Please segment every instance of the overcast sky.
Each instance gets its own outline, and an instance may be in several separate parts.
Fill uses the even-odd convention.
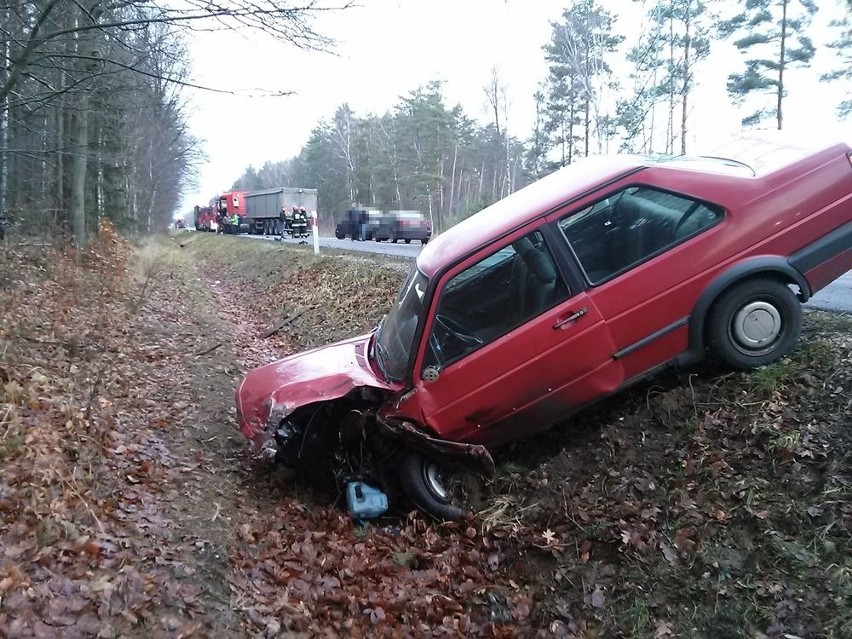
[[[547,72],[542,47],[551,37],[550,21],[558,21],[569,0],[360,0],[363,6],[322,16],[314,25],[318,31],[338,41],[333,53],[302,52],[256,32],[201,33],[191,44],[194,83],[238,92],[238,97],[193,90],[189,120],[192,133],[203,140],[208,162],[201,167],[198,192],[186,194],[183,212],[228,189],[250,163],[259,169],[266,161],[283,160],[297,155],[320,118],[330,118],[338,106],[347,101],[358,115],[381,114],[393,107],[401,96],[432,80],[444,80],[447,105],[461,104],[467,116],[489,121],[483,88],[489,82],[492,67],[497,67],[509,96],[509,133],[524,140],[530,135],[534,121],[533,93]],[[829,50],[820,50],[810,70],[789,75],[791,93],[785,105],[785,129],[812,138],[840,136],[852,142],[852,122],[837,123],[833,109],[840,97],[840,87],[828,88],[818,81],[819,72],[832,62]],[[741,115],[730,104],[724,87],[728,73],[737,69],[737,53],[727,43],[716,43],[714,59],[702,67],[695,96],[694,127],[691,147],[707,149],[738,131]],[[638,6],[627,0],[604,1],[619,17],[617,28],[632,44],[642,21]],[[825,24],[836,6],[824,0],[816,23]],[[262,96],[263,91],[293,91],[293,96],[272,98]]]

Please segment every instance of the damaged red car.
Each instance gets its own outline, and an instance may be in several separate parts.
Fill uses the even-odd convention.
[[[459,518],[467,512],[451,479],[467,471],[490,472],[492,447],[549,428],[591,404],[666,367],[688,365],[709,357],[737,370],[755,368],[777,360],[797,345],[804,301],[852,267],[852,148],[838,143],[759,174],[740,163],[710,158],[593,157],[570,165],[492,205],[435,238],[423,248],[385,319],[369,334],[294,355],[250,371],[238,387],[236,400],[241,431],[257,444],[273,440],[280,461],[304,472],[323,475],[346,492],[350,508],[358,517],[378,514],[388,505],[415,506],[441,519]]]

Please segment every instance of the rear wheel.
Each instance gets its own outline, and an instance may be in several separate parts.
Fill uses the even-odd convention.
[[[455,480],[456,473],[432,459],[413,451],[404,458],[399,468],[399,475],[400,485],[407,498],[417,507],[438,519],[447,520],[455,520],[464,518],[470,511],[453,503]]]
[[[802,313],[801,306],[794,292],[786,285],[776,280],[762,278],[747,281],[732,288],[721,296],[713,306],[708,317],[708,342],[713,355],[730,367],[738,369],[751,369],[774,362],[790,352],[795,346],[800,332]]]

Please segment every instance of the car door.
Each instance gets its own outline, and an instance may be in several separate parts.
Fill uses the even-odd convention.
[[[553,214],[547,219],[556,221],[588,285],[588,294],[604,317],[616,347],[615,357],[622,362],[627,380],[639,378],[684,352],[688,346],[688,325],[690,314],[723,245],[718,239],[724,217],[723,209],[713,204],[646,184],[626,183],[593,200]]]
[[[424,422],[440,436],[452,440],[496,444],[540,431],[600,396],[616,389],[624,379],[621,363],[613,359],[614,345],[601,314],[585,291],[570,291],[540,230],[516,232],[496,247],[482,250],[442,276],[432,300],[414,368],[414,387]]]

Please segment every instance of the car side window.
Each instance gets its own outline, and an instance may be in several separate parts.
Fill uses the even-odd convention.
[[[490,254],[451,278],[442,289],[432,324],[424,366],[443,366],[492,341],[568,298],[568,289],[561,275],[540,231],[535,231]]]
[[[591,284],[599,284],[686,240],[721,220],[724,212],[717,207],[682,196],[651,188],[634,186],[623,190],[560,220],[559,225]]]

